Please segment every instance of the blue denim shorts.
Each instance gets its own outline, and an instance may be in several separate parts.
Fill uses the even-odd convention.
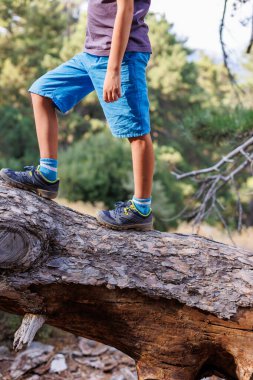
[[[97,56],[84,52],[77,54],[69,60],[54,69],[49,71],[37,79],[27,91],[43,96],[51,98],[56,108],[65,114],[88,94],[95,90],[98,96],[99,100],[112,133],[116,137],[134,137],[144,135],[150,132],[150,122],[148,93],[146,79],[146,68],[150,57],[150,53],[142,52],[125,52],[121,67],[121,92],[122,96],[116,101],[112,103],[108,103],[103,100],[103,88],[108,62],[108,56]]]

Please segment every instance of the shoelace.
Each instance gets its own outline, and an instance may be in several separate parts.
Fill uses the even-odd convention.
[[[36,166],[31,166],[33,165],[29,166],[24,166],[25,171],[31,171],[36,168],[34,167]]]
[[[114,213],[115,211],[115,215],[120,214],[122,210],[122,207],[124,210],[125,206],[127,208],[131,208],[127,205],[129,201],[119,201],[114,204],[115,208]]]
[[[28,166],[24,166],[25,173],[28,172],[32,173],[31,174],[31,176],[32,178],[32,174],[36,171],[38,174],[38,167],[32,166],[34,165],[30,165]],[[26,177],[26,174],[24,174],[22,175]]]

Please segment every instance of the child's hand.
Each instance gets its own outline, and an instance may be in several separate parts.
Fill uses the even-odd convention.
[[[112,102],[117,101],[120,96],[121,98],[121,84],[120,71],[116,71],[108,69],[106,75],[104,83],[103,94],[103,98],[105,102]]]

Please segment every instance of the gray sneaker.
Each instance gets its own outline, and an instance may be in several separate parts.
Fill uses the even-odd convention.
[[[150,209],[150,212],[146,215],[140,213],[135,206],[132,200],[129,200],[125,202],[120,201],[115,203],[115,209],[111,210],[102,210],[97,212],[96,217],[99,223],[113,229],[121,230],[130,229],[140,230],[147,231],[153,229],[153,218],[152,209]]]
[[[45,179],[39,170],[39,166],[35,167],[36,166],[24,166],[25,171],[15,171],[11,169],[7,168],[1,169],[0,174],[0,178],[10,185],[22,189],[31,191],[36,193],[42,197],[49,199],[53,199],[57,197],[59,186],[59,178],[55,181],[49,181]]]

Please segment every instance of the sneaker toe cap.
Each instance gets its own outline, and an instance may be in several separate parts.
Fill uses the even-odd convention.
[[[7,175],[9,177],[14,177],[15,175],[15,171],[11,169],[7,168],[2,168],[0,171],[0,175],[5,175],[5,176]]]
[[[106,222],[111,224],[115,224],[115,220],[111,217],[110,212],[106,210],[99,210],[101,211],[97,211],[96,216],[97,220],[101,222]]]

